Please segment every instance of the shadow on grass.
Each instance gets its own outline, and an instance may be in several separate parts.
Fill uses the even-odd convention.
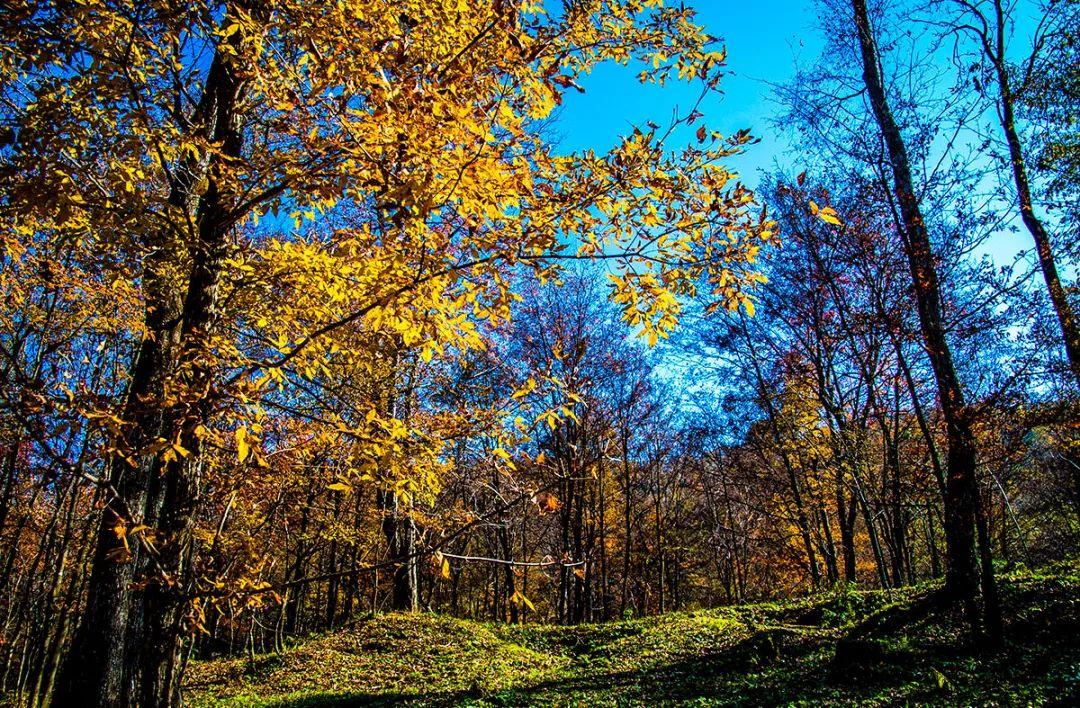
[[[733,703],[764,704],[789,702],[799,697],[805,689],[801,681],[791,681],[792,665],[820,648],[816,645],[792,641],[786,633],[752,635],[727,649],[647,669],[587,673],[582,669],[570,676],[492,693],[473,691],[419,694],[344,694],[306,697],[280,701],[271,705],[310,708],[316,707],[413,705],[446,706],[482,701],[486,705],[575,704],[592,705],[596,703],[615,701],[635,705],[651,702],[684,702],[702,699]],[[757,686],[741,682],[734,686],[727,679],[745,676],[761,676],[762,672],[769,674],[788,673],[786,684],[782,686],[769,683]]]
[[[283,708],[341,708],[349,706],[393,706],[407,704],[432,705],[454,705],[463,701],[465,697],[452,694],[405,694],[387,693],[377,694],[351,693],[349,694],[330,694],[278,700],[265,705]]]
[[[490,693],[478,691],[322,695],[280,700],[270,705],[308,707],[417,705],[450,706],[466,703],[499,706],[542,705],[635,705],[687,703],[717,705],[854,704],[870,701],[880,704],[932,704],[936,705],[1015,704],[1080,705],[1080,602],[1075,587],[1008,590],[1007,643],[1001,653],[989,654],[965,650],[960,615],[935,593],[913,598],[911,602],[885,607],[842,631],[776,626],[755,633],[730,646],[661,665],[625,670],[605,666],[603,658],[585,656],[561,677]]]

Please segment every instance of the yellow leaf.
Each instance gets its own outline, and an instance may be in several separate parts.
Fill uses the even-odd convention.
[[[832,207],[826,207],[819,210],[817,213],[818,218],[827,223],[839,226],[842,225],[837,213]]]
[[[951,683],[945,675],[934,667],[932,670],[938,689],[944,689],[949,687]]]
[[[238,458],[241,463],[249,456],[250,448],[247,438],[247,427],[240,427],[236,429],[235,434],[237,445]]]
[[[531,610],[535,611],[535,607],[531,601],[519,591],[515,591],[510,599],[511,603],[519,606],[523,605],[527,607]]]

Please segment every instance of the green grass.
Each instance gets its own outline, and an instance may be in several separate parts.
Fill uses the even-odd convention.
[[[783,603],[768,603],[577,627],[495,625],[431,615],[388,615],[360,621],[339,632],[309,639],[280,656],[196,662],[188,672],[187,698],[194,706],[508,705],[809,705],[832,704],[887,705],[1080,705],[1080,566],[1074,563],[1034,572],[1018,572],[1001,576],[1001,588],[1007,631],[1006,647],[996,653],[967,644],[958,612],[938,605],[930,588],[889,592],[841,592]]]

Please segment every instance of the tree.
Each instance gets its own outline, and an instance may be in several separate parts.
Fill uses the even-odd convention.
[[[611,259],[616,266],[613,287],[629,321],[655,341],[675,325],[679,295],[705,289],[729,308],[745,302],[746,267],[771,229],[747,213],[752,198],[716,162],[747,141],[706,134],[699,145],[671,155],[657,129],[636,130],[608,154],[554,155],[536,128],[578,76],[602,60],[646,62],[645,81],[696,77],[713,91],[723,59],[686,10],[636,2],[570,3],[561,15],[546,16],[537,2],[353,2],[327,6],[302,2],[250,3],[241,1],[177,6],[160,2],[18,3],[3,14],[0,69],[6,126],[14,126],[3,160],[5,244],[11,260],[70,241],[86,244],[102,276],[142,304],[142,320],[123,324],[138,347],[127,368],[124,393],[78,412],[107,417],[113,426],[101,480],[105,505],[95,543],[87,604],[55,700],[98,705],[172,705],[180,701],[181,642],[197,621],[190,601],[202,592],[191,554],[206,481],[222,471],[220,450],[234,450],[240,462],[264,463],[264,403],[333,368],[355,370],[379,361],[381,342],[397,338],[423,359],[482,346],[475,322],[505,320],[513,296],[509,271],[526,265],[551,277],[562,257]],[[362,426],[332,419],[325,426],[357,444],[356,458],[388,461],[377,475],[387,489],[416,488],[432,475],[398,461],[405,442],[436,444],[372,405]]]
[[[1029,55],[1030,65],[1024,65],[1022,90],[1018,95],[1018,115],[1026,124],[1031,135],[1029,157],[1033,157],[1034,172],[1042,179],[1041,195],[1047,208],[1055,210],[1064,224],[1075,223],[1080,214],[1080,194],[1076,186],[1080,181],[1080,141],[1076,136],[1076,117],[1080,110],[1080,69],[1077,55],[1080,35],[1080,5],[1074,0],[1048,4],[1047,29],[1043,33],[1042,51]],[[1074,259],[1080,256],[1067,242],[1059,242],[1057,246]]]
[[[1069,26],[1057,17],[1060,9],[1052,7],[1044,14],[1034,39],[1032,52],[1015,69],[1008,58],[1010,47],[1009,26],[1014,20],[1015,5],[996,0],[987,2],[956,0],[957,18],[948,29],[971,36],[977,44],[980,59],[986,63],[996,90],[994,106],[1007,147],[1009,167],[1021,220],[1032,237],[1049,297],[1058,320],[1067,356],[1076,384],[1080,386],[1080,326],[1059,272],[1050,233],[1045,220],[1037,210],[1027,154],[1018,123],[1018,106],[1024,96],[1034,92],[1035,73],[1047,65],[1042,55],[1045,45],[1054,45],[1053,35]],[[1063,9],[1070,10],[1067,2]]]
[[[888,154],[893,180],[893,188],[903,224],[907,255],[923,340],[935,376],[940,404],[947,430],[947,476],[945,492],[945,527],[947,547],[946,590],[963,603],[973,629],[980,626],[977,604],[979,577],[975,549],[975,526],[979,500],[976,478],[977,454],[971,409],[966,404],[942,322],[941,293],[929,235],[914,186],[905,142],[891,110],[880,71],[874,33],[864,0],[851,0],[863,69],[863,78],[872,110]],[[995,602],[992,567],[983,567],[983,577],[988,629],[993,633],[1000,632],[1000,614]]]

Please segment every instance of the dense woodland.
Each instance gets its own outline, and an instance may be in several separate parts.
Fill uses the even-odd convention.
[[[942,599],[962,606],[972,638],[1001,640],[994,569],[1074,557],[1080,543],[1080,337],[1076,272],[1080,261],[1080,6],[1073,0],[825,1],[812,6],[828,49],[774,94],[784,112],[777,125],[801,147],[750,189],[728,169],[732,156],[755,148],[751,131],[722,135],[695,104],[624,133],[609,152],[564,153],[552,137],[564,93],[587,90],[590,69],[610,61],[657,85],[692,82],[704,99],[722,90],[727,53],[687,6],[658,0],[398,0],[176,2],[172,0],[8,0],[0,11],[0,692],[25,705],[179,705],[184,667],[195,658],[283,650],[290,638],[339,627],[365,612],[425,611],[504,622],[588,623],[803,594],[834,587],[895,588],[940,579]]]

